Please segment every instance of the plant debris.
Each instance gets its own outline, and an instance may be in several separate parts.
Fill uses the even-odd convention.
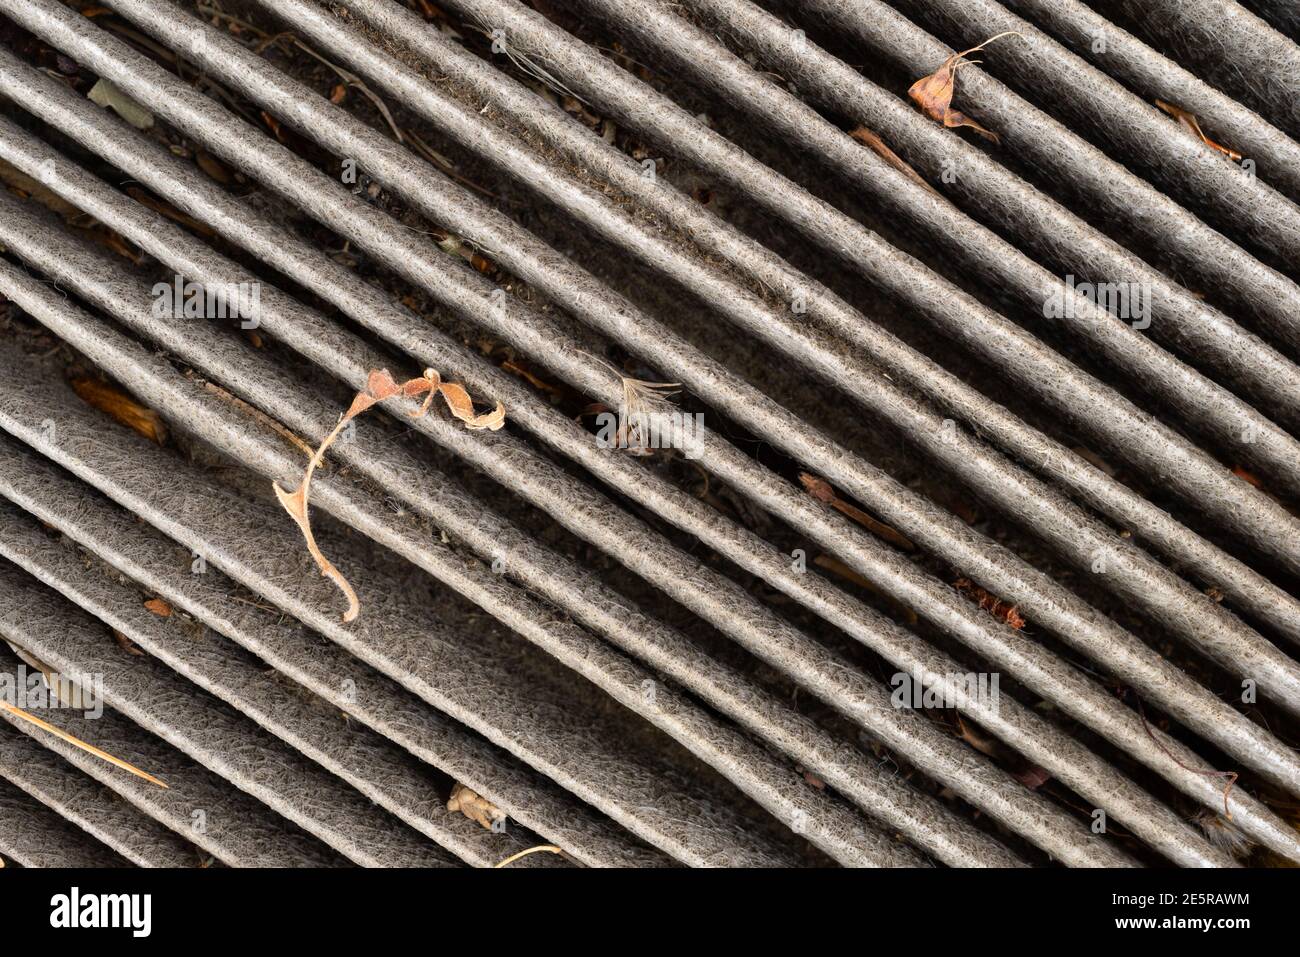
[[[917,625],[918,617],[914,611],[898,602],[882,591],[872,582],[839,560],[829,555],[819,555],[814,560],[814,564],[847,580],[879,597],[887,604],[909,625]]]
[[[129,96],[109,80],[100,78],[86,96],[99,106],[111,109],[129,124],[141,130],[149,130],[154,124],[154,118],[151,112]]]
[[[935,72],[915,82],[908,91],[909,96],[929,116],[948,128],[969,127],[981,135],[996,143],[1001,142],[999,136],[957,110],[952,109],[951,103],[955,90],[955,82],[957,71],[962,64],[982,62],[964,60],[966,55],[980,50],[1001,37],[1020,34],[1014,31],[1008,31],[996,35],[969,49],[949,56]]]
[[[1186,771],[1204,776],[1222,778],[1226,783],[1223,791],[1224,815],[1227,821],[1232,822],[1232,816],[1229,806],[1229,795],[1239,777],[1239,773],[1235,771],[1221,771],[1210,769],[1192,767],[1184,763],[1169,750],[1155,735],[1145,713],[1141,698],[1132,693],[1137,703],[1137,709],[1144,731],[1154,744],[1181,768]]]
[[[42,729],[75,747],[164,789],[169,788],[164,782],[132,765],[101,750],[25,711],[0,699],[0,708]]]
[[[144,657],[144,652],[137,647],[126,635],[116,629],[112,629],[112,634],[116,642],[123,651],[133,656]]]
[[[1051,780],[1051,774],[1045,769],[1037,765],[1030,763],[1020,770],[1013,773],[1012,777],[1030,790],[1035,790]]]
[[[1051,773],[1041,767],[1027,760],[996,738],[984,732],[958,714],[956,720],[958,737],[973,748],[989,757],[1019,769],[1011,772],[1013,778],[1030,790],[1036,790],[1052,779]]]
[[[795,769],[800,773],[802,778],[811,786],[819,790],[825,790],[825,782],[813,772],[803,768]]]
[[[151,441],[163,446],[167,437],[167,430],[160,416],[151,409],[138,403],[118,388],[101,380],[83,376],[73,379],[70,384],[75,393],[89,405],[107,414]]]
[[[607,360],[596,356],[591,356],[618,377],[622,393],[621,407],[618,411],[619,425],[617,436],[617,447],[637,456],[651,456],[656,451],[647,432],[654,416],[675,408],[668,399],[680,391],[680,383],[662,383],[630,377]],[[582,416],[613,411],[601,403],[593,403],[583,411]]]
[[[964,577],[954,582],[954,588],[972,597],[981,608],[1017,630],[1024,629],[1026,622],[1020,614],[1016,605],[1005,602]]]
[[[1173,104],[1157,99],[1154,103],[1158,108],[1178,121],[1181,126],[1189,131],[1205,144],[1234,162],[1240,162],[1244,159],[1242,154],[1228,147],[1216,142],[1204,133],[1195,115]]]
[[[806,472],[801,472],[799,477],[806,491],[815,499],[833,508],[862,525],[879,537],[906,551],[915,551],[915,545],[903,535],[893,528],[879,521],[860,509],[840,499],[831,485],[823,479]]]
[[[651,454],[652,450],[644,430],[649,422],[652,414],[660,412],[669,407],[668,397],[677,393],[681,383],[659,383],[620,375],[623,392],[623,415],[627,424],[629,443],[633,451],[642,454]]]
[[[875,133],[863,125],[849,131],[849,136],[871,149],[891,166],[900,172],[935,196],[942,195],[912,167],[904,161]]]
[[[277,498],[302,531],[308,550],[324,577],[330,578],[347,598],[348,606],[341,619],[346,623],[355,620],[360,611],[360,604],[355,592],[344,576],[325,557],[316,544],[309,521],[308,506],[311,478],[326,452],[349,422],[377,403],[399,395],[408,398],[426,394],[425,402],[410,416],[415,419],[426,415],[436,395],[441,394],[446,402],[452,415],[472,430],[498,430],[504,425],[505,409],[499,401],[493,413],[475,414],[472,401],[464,388],[458,384],[443,382],[436,371],[430,368],[425,370],[425,375],[397,384],[387,369],[370,371],[366,389],[357,393],[349,408],[310,459],[301,482],[293,492],[285,492],[276,481],[271,483]]]
[[[1253,846],[1250,839],[1221,815],[1207,809],[1199,809],[1192,819],[1211,844],[1239,859],[1247,857]]]
[[[127,186],[124,192],[139,203],[184,226],[202,236],[211,238],[216,235],[215,231],[205,223],[187,215],[168,203],[156,197],[147,191],[136,186]]]
[[[71,225],[80,220],[90,219],[80,209],[65,200],[51,189],[7,162],[0,159],[0,181],[24,198],[29,197],[59,215]]]
[[[1232,474],[1246,482],[1254,488],[1261,489],[1263,484],[1261,480],[1251,472],[1243,467],[1237,466],[1232,469]]]
[[[493,829],[495,822],[506,820],[507,815],[484,797],[462,784],[455,783],[446,807],[449,812],[458,812],[489,830]]]
[[[508,857],[494,866],[494,869],[498,869],[503,868],[524,857],[535,853],[544,852],[552,853],[563,856],[564,852],[560,847],[553,845],[541,845],[536,847],[526,849]]]
[[[173,614],[173,609],[165,600],[155,597],[144,602],[144,607],[152,613],[160,617],[169,617]]]
[[[314,453],[313,448],[306,442],[281,423],[267,415],[260,410],[212,382],[204,382],[205,389],[268,427],[300,449],[310,459]]]

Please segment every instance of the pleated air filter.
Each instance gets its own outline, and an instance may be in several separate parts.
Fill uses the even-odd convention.
[[[0,0],[0,717],[0,857],[19,866],[1223,866],[1300,862],[1300,518],[1300,122],[1298,25],[1290,4],[1268,0],[673,0],[105,0]]]

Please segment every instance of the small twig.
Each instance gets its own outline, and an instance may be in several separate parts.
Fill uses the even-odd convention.
[[[1190,132],[1206,145],[1235,162],[1243,161],[1243,155],[1239,152],[1212,140],[1202,129],[1198,119],[1194,114],[1175,105],[1156,98],[1155,104],[1158,108],[1175,119],[1182,127]]]
[[[415,148],[417,152],[422,153],[448,176],[465,186],[493,200],[501,200],[498,195],[457,172],[453,164],[430,146],[414,132],[408,129],[404,131],[409,141],[407,145]]]
[[[210,381],[205,381],[203,386],[207,390],[268,427],[304,452],[309,459],[314,455],[314,449],[305,441],[281,423],[250,404]],[[320,467],[325,467],[323,463]]]
[[[833,487],[823,479],[806,472],[801,472],[799,478],[806,491],[814,498],[830,506],[865,527],[879,537],[904,550],[915,551],[915,544],[895,529],[838,497]]]
[[[327,66],[339,75],[349,87],[355,87],[373,103],[393,131],[399,143],[406,143],[403,134],[383,100],[371,91],[360,77],[319,54],[291,33],[287,32],[271,35],[248,22],[204,4],[200,4],[196,6],[200,12],[222,19],[259,34],[263,41],[255,51],[259,52],[282,39],[289,39],[295,47]]]

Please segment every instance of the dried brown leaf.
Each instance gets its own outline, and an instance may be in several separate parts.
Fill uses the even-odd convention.
[[[1015,779],[1030,790],[1035,790],[1050,781],[1052,777],[1051,773],[1036,764],[1028,763],[1021,769],[1011,774]]]
[[[151,612],[160,617],[169,617],[173,614],[173,609],[165,600],[156,597],[144,602],[144,607]]]
[[[356,593],[342,573],[324,556],[316,542],[310,526],[307,508],[308,477],[304,479],[304,484],[292,493],[284,492],[277,483],[272,484],[279,501],[298,525],[303,535],[308,550],[321,572],[322,576],[330,578],[345,596],[348,602],[348,607],[341,618],[345,623],[353,621],[359,615],[360,605]]]
[[[168,432],[160,416],[151,409],[138,403],[124,392],[109,383],[87,377],[79,377],[71,381],[70,385],[79,397],[89,405],[109,415],[138,433],[160,445],[164,444]]]
[[[983,588],[964,578],[959,578],[954,584],[955,588],[973,598],[982,610],[986,610],[995,617],[1019,631],[1024,628],[1026,623],[1015,605],[1006,602],[993,595]]]
[[[229,170],[218,160],[207,152],[200,150],[195,153],[195,161],[202,171],[210,177],[223,185],[230,185],[235,181]]]
[[[958,715],[956,719],[958,737],[976,750],[992,758],[996,758],[1005,754],[1006,750],[999,741],[981,730]]]
[[[998,135],[951,107],[951,102],[954,96],[956,75],[961,64],[980,62],[964,60],[966,55],[980,50],[999,38],[1010,35],[1021,35],[1013,31],[1008,31],[991,37],[975,47],[952,55],[933,73],[915,82],[909,90],[909,96],[927,115],[949,128],[968,127],[996,143],[1001,141]]]
[[[442,383],[439,389],[453,416],[465,423],[466,427],[473,430],[488,430],[495,431],[502,428],[505,418],[505,408],[499,400],[493,412],[482,414],[475,414],[471,399],[463,387],[454,383]]]

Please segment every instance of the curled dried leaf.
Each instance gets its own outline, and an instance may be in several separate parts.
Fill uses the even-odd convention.
[[[969,49],[949,56],[935,72],[915,82],[909,90],[909,97],[928,115],[948,128],[969,127],[995,143],[1000,142],[999,136],[953,108],[951,104],[955,90],[955,82],[958,69],[963,64],[980,62],[965,60],[966,55],[980,50],[1001,37],[1020,34],[1014,31],[1008,31],[996,35]]]
[[[446,807],[449,812],[458,812],[490,831],[496,822],[505,820],[507,815],[486,798],[460,783],[455,783]]]
[[[463,387],[454,383],[443,383],[439,389],[452,415],[463,422],[470,430],[485,430],[496,431],[503,427],[505,416],[505,408],[499,401],[491,413],[475,414],[471,399]]]
[[[347,600],[348,606],[342,617],[342,621],[346,623],[353,621],[359,615],[360,607],[359,600],[353,588],[342,574],[321,552],[314,538],[310,524],[307,505],[307,487],[310,478],[304,480],[304,484],[292,493],[287,493],[277,484],[272,484],[278,500],[298,525],[303,535],[308,551],[323,575],[335,583]]]
[[[425,402],[410,416],[420,417],[426,414],[435,395],[442,394],[446,400],[453,416],[466,423],[467,428],[497,430],[503,426],[505,415],[505,408],[499,401],[494,412],[479,416],[474,413],[473,404],[463,387],[456,384],[442,382],[436,370],[426,369],[423,375],[398,384],[387,369],[370,371],[366,388],[355,395],[348,409],[331,432],[326,436],[309,461],[299,486],[290,493],[273,481],[272,487],[280,503],[299,526],[309,553],[323,576],[334,582],[349,603],[341,619],[348,624],[356,619],[360,611],[360,603],[354,589],[338,569],[324,556],[316,542],[311,528],[309,514],[310,483],[316,469],[320,466],[325,453],[351,421],[379,402],[397,396],[412,398],[425,395]]]

